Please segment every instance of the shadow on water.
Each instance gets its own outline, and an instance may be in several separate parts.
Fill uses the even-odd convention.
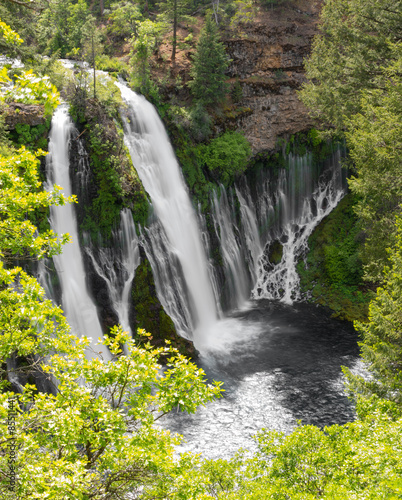
[[[357,334],[351,324],[331,318],[329,313],[323,308],[303,303],[288,305],[277,302],[261,301],[254,308],[237,314],[240,320],[260,324],[262,332],[245,351],[240,345],[231,352],[231,360],[221,371],[229,376],[227,382],[235,391],[235,381],[249,374],[263,371],[276,373],[275,390],[282,395],[281,404],[289,409],[296,420],[302,420],[302,423],[323,426],[335,423],[342,424],[353,419],[353,410],[340,384],[341,368],[342,364],[351,367],[358,357]]]
[[[304,424],[313,424],[321,427],[337,423],[342,424],[354,419],[354,410],[344,392],[341,365],[353,368],[358,358],[357,335],[352,324],[332,319],[326,309],[314,305],[299,303],[292,305],[262,300],[250,303],[247,310],[239,311],[213,333],[217,336],[226,334],[228,340],[232,334],[232,343],[228,341],[215,350],[202,353],[197,363],[205,370],[209,380],[222,380],[225,391],[223,398],[204,407],[194,415],[179,413],[169,418],[167,427],[184,435],[187,441],[186,449],[200,451],[209,456],[226,456],[241,446],[250,447],[250,437],[263,427],[289,433],[299,419]],[[234,335],[235,328],[242,333]]]

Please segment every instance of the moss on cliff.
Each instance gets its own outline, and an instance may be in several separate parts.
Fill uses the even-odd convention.
[[[302,291],[313,301],[329,307],[334,311],[333,316],[342,319],[352,321],[357,319],[364,321],[367,317],[367,308],[372,294],[365,286],[362,280],[363,270],[359,256],[362,244],[362,235],[358,220],[353,210],[355,199],[350,195],[346,195],[339,204],[317,227],[309,239],[309,251],[305,261],[299,262],[298,267]]]
[[[125,145],[122,128],[117,118],[117,112],[112,114],[104,105],[96,99],[88,99],[81,115],[82,121],[80,125],[87,150],[89,155],[92,175],[91,189],[86,200],[85,213],[81,227],[91,233],[94,240],[99,232],[104,239],[108,239],[114,226],[119,223],[119,216],[121,209],[127,207],[132,210],[134,221],[138,224],[145,225],[148,218],[149,204],[147,196],[132,162],[128,151]]]
[[[148,337],[152,345],[160,347],[164,345],[166,340],[170,341],[172,346],[177,348],[183,354],[192,358],[195,352],[192,343],[177,335],[173,322],[164,310],[157,297],[151,267],[148,260],[143,257],[141,263],[136,271],[132,287],[132,295],[134,314],[134,321],[136,328],[142,328],[151,333],[151,337]],[[139,341],[143,338],[139,336]]]

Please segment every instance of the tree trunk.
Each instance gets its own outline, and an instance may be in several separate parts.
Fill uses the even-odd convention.
[[[173,7],[174,11],[173,12],[173,32],[172,55],[171,59],[173,64],[175,64],[176,53],[177,35],[177,14],[178,16],[177,9],[177,0],[174,0]]]
[[[94,99],[96,99],[96,78],[95,59],[95,55],[94,40],[94,36],[92,33],[92,53],[93,71],[94,89]]]
[[[99,4],[100,6],[100,15],[103,16],[104,10],[104,0],[100,0]]]

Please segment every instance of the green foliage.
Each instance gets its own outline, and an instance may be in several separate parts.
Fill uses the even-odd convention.
[[[38,208],[64,204],[68,200],[61,195],[58,186],[49,192],[42,191],[38,178],[38,157],[22,148],[16,155],[0,158],[0,181],[2,188],[2,201],[0,207],[0,376],[0,430],[2,438],[0,445],[0,492],[3,499],[26,498],[57,498],[97,499],[125,497],[136,491],[144,498],[150,497],[169,476],[173,478],[190,469],[194,461],[191,457],[175,458],[173,446],[181,440],[153,424],[160,416],[178,407],[191,413],[199,406],[220,395],[220,383],[207,384],[204,372],[170,347],[152,348],[148,342],[141,349],[117,326],[102,340],[114,359],[108,362],[96,356],[88,359],[89,338],[72,336],[61,310],[44,297],[44,291],[37,281],[18,268],[6,269],[5,265],[22,256],[35,258],[60,253],[60,245],[68,240],[68,235],[58,238],[50,232],[41,235],[29,221],[29,215]],[[58,383],[55,394],[38,393],[36,387],[26,383],[26,375],[39,371]],[[10,488],[10,464],[15,466],[17,478],[14,492]],[[9,461],[9,446],[12,441],[18,451],[15,462]],[[9,423],[11,398],[15,401],[15,427]],[[10,380],[18,387],[20,395],[6,390]],[[162,357],[167,361],[164,371],[157,360]],[[95,132],[93,142],[99,137]],[[151,335],[141,332],[146,337]]]
[[[109,73],[115,77],[120,76],[126,79],[128,78],[130,71],[128,64],[127,64],[115,57],[110,57],[104,54],[96,56],[96,68],[100,70],[105,71]]]
[[[83,50],[88,37],[88,33],[96,31],[94,24],[95,20],[90,11],[88,3],[84,0],[49,0],[48,7],[44,9],[39,19],[38,26],[38,42],[40,46],[46,53],[51,54],[59,52],[61,57],[77,57],[78,53]]]
[[[233,102],[236,103],[240,102],[242,100],[243,96],[243,92],[242,87],[239,81],[237,80],[236,80],[231,89],[231,97]]]
[[[310,295],[314,301],[331,308],[334,312],[334,316],[349,320],[359,319],[364,320],[367,314],[367,308],[370,295],[363,285],[362,277],[363,271],[360,256],[362,247],[361,228],[354,211],[356,199],[348,194],[331,213],[323,220],[310,237],[308,242],[309,250],[305,262],[301,261],[298,265],[302,291]]]
[[[251,146],[245,137],[241,134],[237,132],[225,132],[223,135],[214,139],[207,145],[200,145],[198,148],[198,153],[201,161],[208,169],[217,180],[226,186],[233,182],[235,178],[242,174],[246,169],[251,152]]]
[[[376,297],[370,302],[368,323],[356,322],[355,326],[362,338],[360,345],[362,357],[374,378],[364,379],[359,376],[351,374],[349,370],[345,369],[349,383],[349,388],[353,393],[368,396],[373,394],[397,404],[402,409],[402,275],[402,219],[397,217],[397,243],[389,251],[389,266],[384,269],[384,285],[377,289]]]
[[[254,19],[256,15],[258,10],[255,5],[253,0],[235,0],[234,2],[235,12],[230,22],[231,26],[235,26],[241,24],[247,23],[251,23]]]
[[[27,124],[16,124],[15,129],[11,134],[12,139],[18,144],[23,145],[30,149],[47,149],[47,135],[49,130],[50,120],[46,123],[35,126],[31,126]]]
[[[225,47],[220,41],[218,29],[211,19],[208,18],[199,39],[191,73],[193,80],[188,84],[194,97],[205,105],[210,106],[222,102],[226,95],[227,87],[225,80],[225,72],[228,66],[228,60],[225,51]]]
[[[392,43],[400,40],[400,11],[393,0],[381,0],[374,2],[367,0],[332,0],[325,2],[321,16],[320,35],[315,38],[312,53],[306,65],[307,73],[310,80],[315,81],[305,85],[301,94],[302,99],[310,109],[312,114],[329,124],[342,129],[345,123],[344,119],[350,117],[361,110],[361,90],[383,88],[388,76],[384,68],[395,60],[396,55],[392,48]]]
[[[29,276],[19,268],[5,268],[11,265],[18,259],[35,259],[60,253],[62,244],[70,240],[68,234],[58,237],[51,231],[40,233],[31,221],[36,210],[46,208],[53,204],[60,205],[75,198],[66,199],[61,193],[61,188],[56,186],[49,192],[42,191],[38,173],[40,151],[34,154],[22,147],[19,151],[7,157],[0,156],[0,184],[2,188],[2,198],[0,208],[0,328],[2,332],[0,346],[0,372],[1,388],[7,385],[5,360],[21,356],[31,359],[29,364],[14,370],[15,375],[18,371],[29,372],[33,369],[32,364],[39,366],[44,357],[57,350],[67,353],[72,347],[72,339],[68,333],[69,329],[60,309],[44,298],[44,292],[35,279]]]
[[[161,13],[159,17],[163,22],[171,25],[173,29],[172,38],[172,62],[174,63],[176,54],[177,44],[177,32],[178,24],[184,21],[191,22],[194,20],[189,16],[187,15],[189,11],[191,0],[165,0],[159,3],[158,7]]]
[[[5,104],[0,102],[0,156],[8,156],[12,154],[11,143],[9,135],[5,121],[5,116],[4,112],[5,108]]]
[[[176,135],[179,133],[183,135],[183,140],[186,135],[190,141],[191,138],[196,142],[200,142],[206,140],[211,135],[212,121],[211,117],[201,103],[199,101],[196,105],[190,108],[175,106],[176,105],[169,106],[165,114],[165,118],[169,121],[170,126],[173,125],[177,128]]]
[[[258,452],[250,457],[248,453],[239,453],[232,460],[205,461],[201,469],[203,476],[197,480],[206,484],[207,496],[198,498],[237,500],[277,499],[282,500],[312,500],[377,499],[401,498],[402,492],[401,467],[402,449],[400,435],[402,428],[402,418],[392,419],[381,411],[377,410],[365,419],[342,426],[331,426],[321,430],[313,426],[300,426],[287,436],[280,433],[262,430],[257,436]]]
[[[152,52],[157,48],[161,41],[161,37],[166,28],[165,24],[161,22],[154,22],[148,19],[138,24],[137,35],[131,41],[132,49],[131,56],[132,54],[131,63],[133,67],[133,71],[131,80],[133,87],[139,91],[147,97],[155,97],[155,93],[157,93],[157,89],[150,75],[150,57]],[[154,101],[156,99],[150,99]]]
[[[352,177],[349,182],[350,189],[359,196],[356,212],[364,224],[367,236],[363,257],[366,277],[375,282],[380,282],[382,278],[381,272],[387,261],[387,254],[385,249],[393,244],[395,240],[395,214],[400,212],[400,205],[402,201],[402,160],[399,152],[402,145],[402,80],[398,78],[388,85],[385,91],[378,91],[364,94],[361,104],[362,112],[354,116],[347,122],[348,130],[346,135],[351,157],[356,167],[357,174]]]
[[[2,202],[0,206],[0,256],[2,260],[10,261],[19,257],[28,258],[34,256],[54,255],[60,253],[61,245],[68,240],[68,235],[62,235],[60,241],[52,231],[41,234],[36,234],[36,227],[29,220],[37,209],[50,206],[51,204],[62,205],[68,200],[61,193],[61,187],[55,186],[51,192],[40,191],[41,185],[38,174],[39,157],[44,153],[40,151],[34,154],[22,147],[19,152],[9,157],[0,157],[0,180],[2,188]],[[69,201],[75,201],[72,196]]]
[[[32,70],[28,70],[16,75],[12,86],[8,86],[0,87],[0,100],[7,102],[18,102],[26,104],[42,104],[44,107],[45,115],[51,115],[60,102],[60,96],[55,86],[50,83],[49,77],[38,76],[34,74]],[[6,67],[0,73],[0,85],[11,82],[6,73]]]
[[[0,37],[4,43],[14,46],[15,45],[19,45],[23,43],[23,39],[13,30],[5,23],[0,20]]]
[[[398,151],[400,147],[402,107],[401,94],[401,53],[400,32],[401,14],[400,3],[393,0],[332,0],[325,3],[321,17],[321,34],[315,38],[312,54],[307,64],[307,74],[311,81],[303,87],[301,96],[313,116],[338,130],[346,129],[347,142],[356,170],[356,176],[350,180],[350,189],[360,197],[356,209],[367,235],[363,258],[365,266],[365,277],[375,283],[381,282],[381,271],[387,260],[386,249],[394,240],[393,220],[402,200],[401,177],[402,165]]]
[[[117,223],[122,206],[122,189],[118,172],[119,164],[119,157],[116,156],[117,148],[115,144],[105,138],[105,130],[98,122],[87,128],[89,139],[88,143],[92,170],[94,174],[95,181],[97,185],[97,194],[90,205],[86,207],[87,216],[84,222],[84,228],[91,231],[93,238],[96,238],[99,230],[103,237],[109,238],[112,229]]]
[[[85,206],[85,218],[81,229],[91,231],[92,239],[95,241],[100,233],[106,242],[109,238],[112,230],[118,222],[121,209],[128,206],[133,212],[134,221],[138,224],[145,225],[148,219],[149,203],[146,194],[124,143],[123,132],[118,120],[118,108],[121,101],[121,96],[116,86],[111,81],[103,86],[99,81],[97,99],[87,100],[82,118],[86,133],[86,145],[89,153],[95,188],[90,199]]]
[[[0,359],[4,362],[21,356],[26,360],[25,364],[20,363],[10,374],[4,364],[0,365],[0,387],[2,391],[9,385],[7,380],[22,374],[26,376],[35,370],[39,370],[46,357],[56,351],[60,353],[73,352],[77,340],[75,336],[69,333],[70,329],[61,309],[45,298],[44,290],[34,278],[26,274],[21,268],[5,269],[3,264],[0,260],[0,298],[1,302],[0,315],[0,322],[2,333],[0,345]],[[3,255],[7,253],[8,248],[4,248]],[[31,238],[35,246],[38,242]]]
[[[54,355],[43,369],[58,379],[57,395],[35,393],[34,388],[27,385],[19,400],[26,408],[26,412],[17,411],[15,438],[18,450],[16,465],[18,479],[15,492],[9,492],[7,479],[2,476],[0,483],[1,498],[10,499],[16,494],[21,498],[102,498],[127,496],[129,491],[141,489],[144,498],[159,480],[179,473],[187,461],[175,458],[173,445],[180,441],[168,432],[154,426],[155,419],[179,406],[192,414],[197,407],[219,395],[219,384],[206,384],[203,372],[172,348],[164,347],[155,350],[147,343],[141,349],[116,326],[104,341],[114,356],[114,360],[109,362],[96,358],[86,360],[85,347],[88,343],[87,338],[76,342],[74,355],[67,357]],[[7,426],[7,398],[11,394],[2,394],[1,399],[1,431],[3,436],[0,468],[5,470],[7,463],[7,441],[10,437],[10,430]],[[163,353],[168,357],[167,367],[163,372],[156,359]],[[121,352],[124,343],[127,354]]]
[[[9,0],[0,2],[0,21],[2,24],[0,30],[0,53],[11,58],[20,58],[24,63],[35,57],[35,48],[31,45],[35,37],[35,24],[37,21],[37,13],[32,9],[26,9],[20,4],[14,3]],[[21,43],[22,40],[27,43]]]
[[[302,132],[291,135],[287,141],[279,140],[278,142],[278,146],[285,144],[286,146],[285,150],[286,154],[292,153],[296,155],[303,156],[309,152],[311,152],[313,157],[312,160],[316,164],[325,160],[343,143],[341,136],[335,134],[329,141],[325,134],[313,128],[306,132]]]
[[[111,23],[108,27],[109,32],[114,36],[124,39],[133,36],[137,36],[138,32],[138,23],[143,20],[143,16],[139,4],[128,1],[123,2],[116,2],[112,4],[109,19]]]

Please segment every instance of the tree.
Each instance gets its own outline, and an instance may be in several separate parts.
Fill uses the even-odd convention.
[[[207,145],[199,145],[199,155],[202,162],[215,177],[226,186],[246,170],[248,160],[251,153],[251,148],[247,139],[241,134],[237,132],[226,132],[221,136],[214,139]]]
[[[139,22],[143,20],[143,17],[139,5],[130,1],[124,2],[125,3],[119,2],[113,3],[111,7],[111,11],[109,18],[112,22],[110,27],[110,31],[113,35],[124,38],[132,36],[137,37],[138,33],[137,29]]]
[[[134,85],[140,92],[147,96],[151,93],[153,86],[150,75],[150,55],[156,48],[160,42],[161,35],[165,30],[165,24],[161,22],[154,22],[150,20],[146,20],[138,24],[137,35],[132,40],[132,58],[133,72],[132,77]]]
[[[85,349],[88,339],[77,341],[74,354],[67,357],[54,355],[44,369],[58,379],[57,394],[35,394],[35,388],[27,385],[18,401],[28,409],[17,413],[15,438],[18,449],[16,467],[18,478],[16,491],[11,495],[7,488],[7,457],[4,453],[11,433],[6,426],[7,399],[14,396],[6,393],[0,396],[1,430],[4,439],[0,445],[0,489],[3,498],[33,498],[46,498],[119,499],[128,498],[128,493],[143,498],[169,477],[189,468],[191,464],[187,456],[175,461],[173,445],[179,443],[179,438],[171,436],[170,432],[157,428],[153,422],[177,406],[192,413],[198,405],[210,400],[220,392],[219,384],[207,385],[203,379],[203,372],[172,348],[153,349],[148,343],[138,348],[117,326],[104,341],[114,356],[114,361],[106,362],[99,358],[86,359]],[[162,354],[170,356],[166,369],[162,371],[157,359]],[[128,354],[121,353],[124,343]]]
[[[211,106],[220,102],[224,99],[227,90],[227,86],[225,82],[225,72],[228,66],[228,59],[226,55],[224,46],[220,40],[217,26],[208,18],[200,36],[191,72],[193,79],[189,84],[194,97],[205,105]]]
[[[349,384],[349,390],[356,395],[362,394],[365,398],[373,395],[393,401],[402,409],[402,217],[397,217],[397,243],[389,252],[389,266],[385,270],[384,285],[377,289],[377,293],[369,307],[368,323],[355,322],[355,327],[362,337],[360,344],[362,357],[373,376],[367,380],[360,376],[352,374],[348,369],[344,368]]]
[[[40,153],[34,154],[22,148],[19,152],[0,158],[0,180],[2,188],[2,202],[0,208],[0,323],[1,338],[0,347],[0,359],[7,365],[1,365],[0,372],[1,385],[4,389],[5,380],[13,381],[14,389],[19,386],[18,375],[22,373],[26,376],[39,368],[45,357],[55,350],[62,352],[70,351],[73,339],[68,334],[69,329],[61,310],[44,298],[44,292],[35,279],[29,276],[18,267],[11,267],[17,259],[35,259],[60,253],[62,244],[69,240],[69,235],[63,235],[59,238],[50,230],[39,234],[32,220],[39,209],[43,211],[51,205],[61,205],[74,198],[66,199],[61,193],[61,188],[55,185],[52,191],[40,190],[41,184],[38,170]],[[19,357],[27,360],[16,368],[13,360]]]
[[[214,489],[218,492],[212,498],[235,500],[239,498],[246,500],[269,498],[300,500],[313,500],[319,498],[325,500],[336,500],[366,498],[399,498],[402,481],[397,466],[402,456],[402,449],[399,434],[402,429],[402,418],[394,420],[378,411],[365,420],[361,420],[342,426],[335,425],[322,429],[312,426],[299,426],[288,436],[275,432],[262,431],[257,436],[258,452],[249,459],[246,454],[240,454],[227,464],[222,461],[218,464],[208,463],[214,474],[209,473],[210,482],[209,487],[210,491]]]
[[[383,89],[389,78],[384,68],[393,63],[397,56],[392,44],[398,44],[402,34],[401,23],[402,17],[401,0],[379,0],[375,2],[368,0],[326,0],[321,15],[319,35],[315,36],[311,55],[306,64],[307,75],[310,81],[302,87],[301,97],[313,116],[318,118],[327,125],[342,130],[345,125],[345,120],[361,110],[361,90]]]
[[[253,0],[235,0],[234,4],[236,9],[236,10],[230,22],[231,26],[235,26],[240,24],[251,23],[255,17],[258,9],[255,6]]]
[[[356,168],[356,174],[349,179],[349,188],[358,195],[358,202],[356,206],[356,213],[362,221],[367,235],[362,256],[365,264],[365,276],[372,281],[380,283],[383,279],[382,271],[387,262],[387,256],[386,248],[394,246],[396,237],[395,224],[395,215],[401,212],[402,194],[402,160],[400,152],[402,148],[402,81],[400,77],[393,76],[391,80],[384,89],[363,93],[360,112],[347,121],[347,129],[346,136],[351,158]]]
[[[206,384],[203,371],[168,346],[154,350],[148,343],[140,347],[117,327],[101,342],[109,348],[114,361],[105,362],[100,356],[87,359],[89,340],[84,336],[79,339],[71,333],[62,311],[45,298],[43,289],[35,279],[17,267],[12,267],[16,259],[34,259],[58,254],[69,235],[58,237],[51,231],[39,232],[32,221],[36,211],[75,200],[62,196],[59,186],[45,192],[38,173],[40,151],[35,154],[23,148],[7,157],[0,156],[0,182],[2,189],[0,212],[0,494],[3,499],[25,498],[94,499],[146,497],[161,486],[168,477],[180,476],[181,471],[191,469],[193,458],[186,456],[178,460],[174,457],[174,446],[180,439],[153,425],[159,417],[177,407],[190,412],[220,394],[220,383]],[[55,381],[52,393],[40,393],[30,377],[39,371],[51,382]],[[167,365],[163,370],[157,359],[162,356],[168,359]],[[17,452],[10,455],[10,447]]]
[[[162,14],[161,18],[171,24],[173,28],[172,47],[172,55],[171,57],[173,65],[175,63],[177,43],[177,35],[178,23],[184,20],[189,19],[188,15],[189,5],[189,0],[166,0],[158,4]]]
[[[20,45],[23,41],[19,35],[19,34],[14,31],[5,23],[0,20],[0,36],[2,39],[2,41],[12,46],[15,45]]]
[[[402,165],[399,152],[401,145],[400,125],[402,116],[400,92],[402,83],[400,70],[402,58],[400,41],[402,33],[401,26],[402,16],[401,1],[381,0],[374,2],[367,0],[328,0],[324,6],[321,18],[320,33],[314,41],[312,54],[306,65],[309,82],[303,88],[301,96],[313,116],[319,118],[324,125],[346,133],[347,144],[350,149],[355,174],[350,181],[351,191],[358,195],[357,214],[362,221],[366,236],[363,255],[365,278],[376,283],[381,282],[383,268],[387,259],[386,248],[393,244],[395,234],[393,221],[402,200],[402,187],[401,183]]]
[[[84,36],[85,26],[91,18],[90,10],[85,0],[49,0],[49,5],[40,16],[38,26],[38,38],[40,46],[48,53],[60,52],[61,57],[72,56],[76,55],[76,50],[81,50],[84,42]]]

